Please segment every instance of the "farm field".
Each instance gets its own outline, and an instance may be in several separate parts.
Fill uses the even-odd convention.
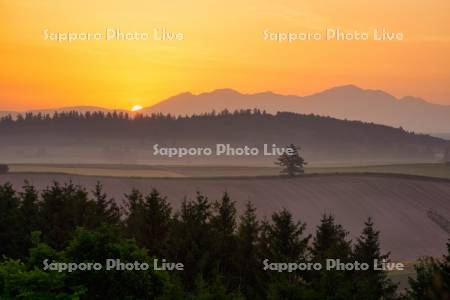
[[[437,164],[409,164],[387,165],[363,166],[337,167],[312,167],[307,170],[308,173],[317,173],[321,174],[328,173],[373,173],[396,174],[400,174],[409,175],[430,177],[437,178],[443,178],[450,179],[450,165],[435,163]]]
[[[274,176],[279,175],[280,168],[276,167],[224,166],[157,166],[135,165],[79,164],[14,164],[10,166],[10,172],[15,173],[55,173],[79,175],[92,176],[125,177],[173,178],[174,177],[242,177],[265,176]],[[437,178],[445,178],[450,179],[450,166],[442,164],[400,164],[398,165],[351,166],[312,166],[306,168],[306,174],[313,174],[350,173],[376,173],[399,174],[421,176]]]

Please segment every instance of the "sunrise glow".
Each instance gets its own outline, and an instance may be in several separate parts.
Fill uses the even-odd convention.
[[[450,25],[450,1],[400,1],[384,0],[363,2],[354,0],[311,1],[228,1],[221,3],[214,1],[149,1],[145,0],[117,1],[67,1],[45,0],[39,1],[18,0],[0,2],[0,110],[21,110],[82,105],[92,105],[109,108],[126,109],[135,105],[129,99],[149,99],[144,105],[149,106],[183,92],[201,93],[220,88],[230,88],[246,93],[270,91],[283,94],[306,95],[339,85],[352,84],[365,88],[383,90],[398,97],[412,95],[437,103],[450,104]],[[404,41],[313,41],[283,43],[264,40],[264,32],[323,32],[328,28],[337,28],[346,32],[375,30],[404,33]],[[51,34],[56,32],[61,33],[73,32],[92,35],[85,40],[56,41]],[[102,40],[98,34],[106,35]]]
[[[131,109],[132,112],[136,112],[141,110],[144,108],[140,105],[134,105]]]

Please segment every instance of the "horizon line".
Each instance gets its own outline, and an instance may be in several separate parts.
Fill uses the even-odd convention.
[[[431,102],[424,98],[410,95],[406,95],[401,97],[397,97],[381,89],[377,89],[363,88],[350,82],[349,84],[339,85],[320,90],[320,91],[302,95],[296,94],[289,94],[277,93],[269,90],[251,93],[245,93],[233,88],[226,87],[222,88],[216,88],[211,90],[198,93],[194,93],[190,91],[180,92],[178,93],[163,99],[151,105],[143,105],[142,111],[150,108],[180,95],[189,94],[193,96],[198,96],[206,94],[210,94],[221,91],[230,91],[245,96],[252,96],[260,94],[272,94],[277,96],[290,97],[307,97],[319,94],[336,89],[343,88],[351,88],[362,91],[369,92],[381,92],[394,98],[399,101],[405,98],[413,98],[421,100],[429,104],[446,107],[450,107],[450,105],[433,102]],[[0,112],[5,113],[24,113],[49,110],[51,111],[64,110],[73,108],[75,111],[79,109],[97,108],[97,109],[113,111],[124,111],[132,113],[136,113],[131,110],[131,108],[120,108],[92,105],[78,105],[74,104],[72,105],[57,107],[47,107],[24,109],[15,110],[15,109],[0,108]]]

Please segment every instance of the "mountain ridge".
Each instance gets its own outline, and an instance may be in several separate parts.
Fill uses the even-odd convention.
[[[198,94],[184,93],[166,99],[141,111],[145,113],[165,113],[175,115],[187,115],[204,113],[214,111],[248,109],[257,108],[272,113],[280,111],[286,111],[305,114],[314,114],[342,119],[369,122],[396,127],[400,127],[420,133],[445,133],[450,132],[450,106],[432,103],[418,97],[408,96],[398,98],[382,90],[366,89],[351,84],[326,89],[320,92],[304,96],[276,94],[270,91],[251,94],[246,94],[230,89],[216,89],[212,91]]]
[[[160,113],[175,115],[188,115],[206,113],[214,111],[249,109],[257,108],[272,113],[283,111],[305,114],[313,114],[337,118],[374,123],[403,128],[420,133],[450,133],[450,105],[437,104],[429,102],[422,98],[413,96],[406,96],[398,98],[382,90],[376,89],[365,89],[353,84],[349,84],[330,88],[314,93],[302,96],[296,95],[285,95],[267,91],[255,93],[243,93],[230,88],[222,88],[196,94],[189,92],[180,93],[167,98],[153,105],[144,108],[139,112],[143,114]],[[74,110],[84,112],[90,111],[117,112],[130,112],[129,110],[117,109],[110,109],[94,106],[74,106],[51,109],[35,110],[27,111],[34,113],[52,114],[54,112],[70,111]],[[28,112],[0,112],[0,118],[9,114],[15,116]]]

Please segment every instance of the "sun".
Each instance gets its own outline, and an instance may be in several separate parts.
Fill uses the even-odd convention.
[[[131,109],[132,112],[136,112],[141,110],[144,108],[140,105],[134,105]]]

